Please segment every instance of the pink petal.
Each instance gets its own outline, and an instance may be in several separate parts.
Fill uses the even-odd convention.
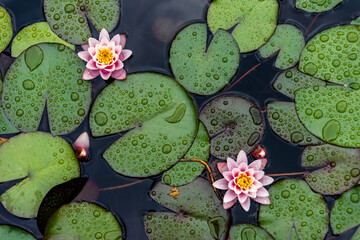
[[[88,51],[91,56],[94,57],[96,54],[96,48],[94,47],[89,47]]]
[[[122,80],[126,78],[126,71],[123,69],[119,69],[121,70],[115,70],[114,73],[113,71],[111,76],[116,79],[118,80]]]
[[[234,191],[237,195],[243,192],[242,188],[241,188],[236,184],[235,183]]]
[[[255,201],[261,204],[270,204],[270,200],[269,197],[257,197],[253,199]]]
[[[120,60],[123,61],[127,59],[132,55],[132,51],[130,50],[124,49],[123,51],[122,49],[120,56]]]
[[[259,190],[258,189],[255,185],[251,185],[249,189],[249,193],[255,193]]]
[[[237,158],[237,163],[239,164],[243,162],[247,164],[245,165],[248,165],[248,162],[246,153],[242,150],[241,150],[238,155]]]
[[[120,46],[122,45],[116,45],[114,51],[115,49],[115,54],[120,55],[122,50],[124,49]]]
[[[89,45],[90,47],[94,47],[98,44],[100,43],[97,39],[93,38],[89,38]]]
[[[252,168],[255,170],[260,170],[262,162],[263,161],[257,160],[253,162],[247,167]]]
[[[257,195],[257,196],[262,197],[268,197],[269,195],[268,191],[263,187],[262,186],[259,190],[258,188]]]
[[[78,52],[78,56],[83,60],[87,62],[89,62],[92,58],[90,54],[86,51],[80,51],[82,52]]]
[[[99,74],[99,70],[94,70],[86,69],[83,74],[83,79],[86,80],[90,80],[96,78]]]
[[[253,182],[253,186],[254,184],[257,189],[258,189],[262,187],[263,185],[258,181],[256,180]]]
[[[253,176],[255,172],[254,169],[250,168],[246,170],[245,173],[249,176]]]
[[[110,78],[111,74],[111,72],[107,71],[102,69],[101,71],[100,69],[100,73],[101,77],[105,80],[108,80]]]
[[[89,44],[84,44],[82,45],[81,45],[84,51],[88,51],[89,46],[90,48]]]
[[[87,132],[83,132],[77,139],[74,143],[74,147],[76,148],[80,147],[78,148],[83,148],[87,150],[88,150],[90,145],[89,136]]]
[[[239,171],[245,172],[248,168],[247,163],[243,162],[241,162],[238,168],[241,170]]]
[[[110,41],[107,46],[108,46],[108,47],[111,51],[115,50],[115,43],[112,41]]]
[[[256,194],[257,196],[256,192],[250,192],[250,191],[246,194],[251,198],[256,198]]]
[[[236,198],[232,201],[224,203],[226,202],[223,202],[223,208],[225,209],[229,209],[230,208],[236,203],[237,199]]]
[[[259,180],[260,184],[261,182],[263,186],[266,186],[274,182],[274,179],[271,177],[264,175],[266,176],[264,176]]]
[[[237,168],[238,166],[236,162],[231,158],[227,158],[227,166],[230,172],[231,171],[232,171],[233,168]]]
[[[228,171],[223,173],[224,178],[228,181],[232,181],[234,178],[232,174],[232,172]]]
[[[232,190],[234,190],[237,185],[236,184],[234,180],[230,181],[228,183],[228,188]]]
[[[241,203],[242,208],[247,212],[249,210],[250,206],[250,198],[248,198],[244,201],[246,202]]]
[[[97,70],[98,68],[95,61],[91,60],[86,64],[86,67],[91,70]]]
[[[104,39],[106,39],[108,43],[110,40],[110,38],[108,33],[106,29],[102,29],[100,33],[99,38],[100,42],[103,42]]]
[[[110,72],[113,72],[115,69],[115,64],[114,64],[107,66],[103,69]]]
[[[120,35],[118,34],[117,34],[110,40],[116,44],[114,45],[120,45],[121,41]]]
[[[120,37],[120,44],[122,48],[124,48],[126,43],[126,35],[125,34],[121,34]]]
[[[237,178],[240,172],[241,171],[237,168],[233,168],[232,170],[232,174],[234,178]]]
[[[226,179],[222,178],[223,179],[220,179],[214,182],[213,185],[215,188],[223,190],[227,190],[228,188],[228,181]]]
[[[235,192],[231,190],[227,190],[227,191],[224,196],[223,201],[225,202],[229,202],[237,198],[237,194],[235,194]]]
[[[217,167],[220,173],[222,174],[223,173],[223,169],[226,165],[226,163],[224,162],[218,162],[217,165]]]
[[[124,66],[123,62],[119,60],[114,63],[115,66],[115,70],[119,70],[123,68]]]
[[[238,195],[238,199],[240,203],[243,203],[247,200],[248,196],[246,194],[242,193]]]
[[[100,42],[100,46],[99,44],[100,47],[104,47],[108,45],[110,41],[110,40],[106,38],[102,38]]]
[[[255,171],[253,176],[255,176],[253,177],[257,180],[261,179],[264,175],[265,174],[264,171]]]
[[[265,158],[261,158],[263,159],[257,159],[260,160],[262,162],[261,167],[259,170],[262,170],[266,167],[267,163],[267,159]]]

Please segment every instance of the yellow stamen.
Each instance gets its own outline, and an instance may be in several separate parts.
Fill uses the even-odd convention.
[[[239,175],[236,181],[237,185],[241,188],[243,189],[247,189],[250,188],[253,182],[253,181],[247,174],[243,173],[244,174]]]
[[[101,49],[100,49],[97,56],[97,60],[101,63],[105,65],[106,65],[110,64],[113,60],[114,56],[111,51],[111,50],[107,48],[103,48]]]

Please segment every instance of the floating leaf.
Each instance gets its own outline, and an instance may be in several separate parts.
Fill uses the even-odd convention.
[[[248,153],[254,148],[261,139],[265,128],[263,117],[257,105],[250,100],[240,96],[234,95],[227,95],[216,98],[205,106],[202,110],[199,117],[206,127],[208,132],[211,137],[211,145],[210,152],[216,157],[220,159],[225,159],[228,157],[233,157],[238,154],[239,150],[243,150]]]
[[[0,237],[1,239],[12,240],[35,240],[35,237],[31,234],[17,227],[6,225],[0,225]]]
[[[305,177],[305,179],[313,190],[322,194],[331,195],[340,194],[356,185],[360,179],[360,150],[356,149],[349,149],[338,147],[331,145],[323,145],[319,146],[309,147],[304,150],[302,157],[302,166],[307,167],[322,167],[322,168],[314,171]]]
[[[48,22],[38,22],[31,25],[27,26],[20,30],[14,39],[11,46],[11,57],[17,57],[25,50],[31,46],[41,43],[47,42],[48,43],[56,43],[63,44],[68,47],[75,51],[75,46],[64,41],[57,36],[50,28]]]
[[[6,49],[10,42],[12,38],[13,34],[13,30],[11,17],[9,13],[8,13],[6,9],[0,6],[0,24],[1,28],[0,39],[0,53],[4,51]]]
[[[344,0],[296,0],[296,8],[301,9],[308,12],[324,12],[329,10],[333,8],[342,2]]]
[[[297,113],[301,121],[310,132],[325,142],[345,147],[360,147],[360,125],[359,118],[360,110],[358,106],[360,99],[360,90],[353,90],[349,87],[331,86],[325,86],[323,87],[316,87],[298,90],[296,93],[296,107]]]
[[[266,44],[259,49],[261,56],[265,58],[269,57],[275,53],[279,52],[275,63],[275,67],[281,69],[286,69],[295,66],[299,60],[301,52],[305,46],[305,42],[304,37],[301,31],[295,26],[286,24],[281,24],[283,25],[278,25],[275,32]]]
[[[99,95],[93,105],[90,116],[90,125],[93,136],[102,136],[120,132],[128,131],[124,136],[107,149],[103,156],[115,171],[128,176],[146,177],[157,174],[168,169],[184,156],[195,138],[197,129],[197,110],[192,100],[186,91],[174,80],[164,75],[153,73],[139,73],[130,75],[123,81],[115,81],[106,87]]]
[[[3,110],[3,109],[1,106],[1,100],[0,103],[0,134],[3,134],[16,133],[20,131],[14,127],[9,121]],[[1,72],[0,74],[0,97],[2,93],[2,81]]]
[[[360,186],[357,186],[349,191],[345,192],[341,197],[336,200],[331,211],[330,220],[332,230],[334,234],[339,234],[360,224]]]
[[[210,29],[214,34],[219,28],[227,30],[235,26],[232,32],[232,34],[238,43],[241,52],[244,53],[253,51],[265,44],[274,32],[277,24],[279,3],[275,0],[258,1],[240,0],[218,0],[212,2],[208,10],[207,21]]]
[[[17,216],[27,218],[36,217],[41,202],[47,193],[52,187],[77,177],[80,175],[80,168],[74,152],[72,148],[66,141],[59,137],[54,137],[50,134],[42,132],[32,132],[18,135],[10,139],[0,147],[0,164],[1,168],[0,183],[17,179],[23,179],[0,196],[0,200],[7,210]]]
[[[45,239],[63,240],[88,239],[122,240],[122,229],[117,219],[113,214],[102,207],[92,203],[82,202],[77,202],[64,205],[60,208],[52,215],[47,224],[44,236]]]
[[[172,192],[171,187],[162,183],[158,183],[153,189],[150,195],[156,202],[177,213],[146,213],[144,219],[146,232],[149,239],[181,239],[185,240],[190,239],[226,239],[229,223],[229,216],[227,211],[223,209],[221,201],[217,197],[209,182],[201,178],[197,178],[196,180],[184,186],[178,187],[179,194],[174,198],[168,194]]]
[[[4,110],[11,122],[16,126],[23,131],[36,131],[40,123],[46,103],[51,131],[54,135],[69,133],[79,126],[85,118],[90,106],[91,98],[91,83],[82,81],[82,74],[85,68],[83,61],[77,57],[76,53],[63,45],[46,43],[33,46],[21,54],[10,67],[5,78],[3,95],[2,97]]]
[[[323,86],[326,84],[325,81],[315,78],[309,75],[307,75],[299,71],[298,71],[296,67],[295,67],[285,71],[278,76],[276,80],[273,84],[273,87],[280,92],[289,97],[294,99],[295,97],[295,91],[299,89],[304,88],[315,86]]]
[[[294,103],[290,102],[272,102],[267,104],[268,114],[267,114],[269,121],[271,127],[275,133],[285,140],[292,143],[297,144],[301,146],[322,144],[322,141],[317,138],[308,131],[300,121],[297,115]]]
[[[321,79],[327,80],[331,82],[343,84],[350,84],[355,83],[359,86],[360,82],[360,72],[359,68],[360,64],[360,26],[352,25],[345,25],[343,26],[338,26],[327,29],[318,34],[309,41],[301,55],[299,70],[305,73]]]
[[[110,32],[115,28],[119,20],[120,11],[119,0],[113,0],[102,1],[94,0],[83,1],[63,0],[59,1],[57,0],[44,0],[44,9],[46,18],[52,30],[61,38],[67,42],[77,45],[87,43],[88,39],[91,35],[90,28],[88,21],[89,20],[94,27],[100,32],[103,28]]]
[[[289,236],[297,236],[297,239],[324,239],[327,232],[329,219],[327,207],[322,196],[313,192],[312,191],[305,181],[296,179],[286,179],[277,182],[270,187],[269,191],[271,203],[270,205],[261,205],[259,212],[259,220],[260,226],[264,228],[276,239],[294,239]]]
[[[360,228],[358,228],[355,233],[350,240],[360,240]]]
[[[230,230],[230,236],[229,236],[231,240],[274,240],[274,238],[265,230],[257,226],[250,224],[240,224],[238,225],[232,226]]]
[[[178,162],[170,169],[164,173],[162,179],[163,183],[173,186],[178,186],[186,184],[192,181],[198,177],[203,171],[205,167],[202,163],[196,162]],[[210,141],[209,136],[204,125],[200,121],[199,125],[199,129],[197,135],[193,144],[189,150],[183,158],[186,159],[199,159],[205,162],[207,162],[210,154],[209,149],[210,151]]]
[[[351,22],[351,24],[356,25],[360,25],[360,16],[358,17]]]
[[[175,38],[170,49],[170,60],[171,67],[177,81],[185,87],[189,91],[197,94],[206,95],[215,93],[222,89],[232,78],[235,74],[239,64],[239,48],[234,38],[226,31],[219,29],[214,36],[208,48],[207,47],[207,28],[206,24],[193,24],[183,29]]]

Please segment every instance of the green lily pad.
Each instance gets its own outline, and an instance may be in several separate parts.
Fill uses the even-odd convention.
[[[352,236],[350,240],[360,240],[360,228],[358,228],[353,236]]]
[[[301,9],[308,12],[324,12],[329,10],[333,8],[342,2],[344,0],[296,0],[296,8]]]
[[[35,237],[31,234],[17,227],[6,225],[0,225],[0,237],[1,239],[12,240],[35,240]]]
[[[114,170],[124,175],[138,177],[145,177],[157,174],[168,169],[184,156],[190,147],[196,135],[198,125],[196,108],[190,96],[176,81],[164,75],[153,73],[139,73],[130,75],[123,81],[115,81],[107,86],[98,96],[93,105],[90,116],[90,125],[93,136],[102,136],[127,131],[120,139],[107,149],[103,155]]]
[[[323,239],[327,233],[329,219],[327,206],[322,196],[313,192],[305,181],[296,179],[286,179],[277,182],[270,187],[269,191],[271,203],[270,205],[261,205],[259,212],[259,220],[260,226],[267,230],[275,239],[296,239],[290,236],[295,236],[299,239]]]
[[[54,33],[67,42],[77,45],[80,45],[88,42],[88,38],[91,37],[90,27],[87,20],[89,20],[94,27],[100,32],[103,28],[110,32],[115,28],[119,20],[120,12],[119,0],[109,0],[105,1],[91,0],[84,1],[62,0],[61,1],[55,0],[44,0],[44,8],[46,19]]]
[[[231,240],[274,240],[274,238],[265,230],[260,227],[250,224],[240,224],[231,227],[229,236]]]
[[[260,54],[263,58],[267,58],[275,53],[279,52],[275,63],[275,67],[281,69],[286,69],[295,66],[298,61],[299,61],[300,55],[305,45],[304,37],[301,31],[295,26],[286,24],[282,24],[277,26],[275,32],[266,44],[259,49]]]
[[[280,92],[285,95],[293,99],[295,98],[295,91],[299,89],[304,88],[315,86],[322,86],[326,85],[326,82],[311,76],[298,71],[296,67],[295,67],[285,71],[279,75],[273,84],[273,87]]]
[[[85,69],[83,61],[77,57],[76,53],[63,45],[42,43],[29,48],[18,57],[10,67],[4,80],[4,86],[2,99],[4,110],[10,121],[16,126],[23,131],[36,131],[40,123],[45,106],[47,106],[49,121],[51,132],[55,135],[62,134],[66,134],[73,131],[83,122],[90,107],[91,97],[91,83],[87,81],[82,81],[82,74]]]
[[[325,86],[323,87],[316,87],[298,90],[295,99],[297,113],[301,121],[310,132],[325,142],[345,147],[360,147],[360,125],[359,118],[360,110],[358,106],[360,99],[360,91],[351,89],[350,87],[330,86]]]
[[[49,24],[46,22],[38,22],[31,25],[27,26],[20,30],[14,39],[11,46],[11,57],[17,57],[25,50],[31,46],[41,43],[57,43],[62,44],[70,48],[75,51],[75,46],[64,41],[57,36],[50,28]]]
[[[210,150],[211,154],[220,159],[226,159],[228,156],[233,158],[238,154],[239,150],[243,150],[249,154],[261,139],[263,134],[265,125],[264,123],[263,116],[258,107],[253,101],[237,95],[227,95],[216,98],[205,106],[200,113],[199,119],[204,123],[211,138],[211,146]]]
[[[301,55],[299,70],[305,73],[321,79],[336,83],[349,85],[353,83],[360,84],[360,72],[359,68],[360,64],[360,26],[352,25],[345,25],[341,26],[338,26],[327,29],[319,33],[308,42]]]
[[[272,102],[267,104],[267,110],[268,108],[267,114],[269,121],[271,127],[276,134],[288,142],[302,146],[313,145],[317,145],[322,143],[322,141],[310,133],[304,126],[300,121],[298,117],[296,111],[294,102]]]
[[[10,42],[12,38],[13,34],[12,20],[10,15],[5,8],[4,8],[0,6],[0,24],[1,28],[0,41],[0,53],[4,51],[6,49]]]
[[[207,21],[210,29],[214,34],[219,28],[227,30],[235,26],[232,32],[233,37],[236,39],[242,53],[250,52],[255,50],[265,44],[274,32],[277,24],[278,16],[278,10],[279,6],[276,0],[257,1],[241,0],[218,0],[212,2],[208,10]]]
[[[188,183],[192,181],[198,177],[203,171],[205,167],[202,163],[196,162],[178,162],[170,169],[164,173],[162,178],[162,182],[168,185],[175,186],[180,186]],[[197,135],[193,144],[189,150],[183,158],[186,159],[199,159],[207,162],[210,155],[210,139],[208,134],[204,125],[200,121],[199,125],[199,129]]]
[[[334,233],[335,234],[339,234],[360,224],[360,186],[358,186],[344,193],[341,197],[336,200],[331,211],[330,220],[331,227]]]
[[[36,217],[39,207],[46,194],[52,187],[80,176],[80,168],[74,152],[69,143],[59,137],[54,137],[50,134],[42,132],[32,132],[18,135],[10,139],[0,147],[0,164],[2,171],[0,178],[0,182],[4,182],[19,179],[23,179],[0,196],[0,200],[6,209],[13,214],[20,217],[28,218]]]
[[[158,183],[151,192],[150,196],[157,202],[176,213],[147,213],[144,218],[146,234],[151,239],[200,239],[226,239],[229,223],[229,215],[227,211],[223,209],[221,202],[216,195],[209,182],[201,178],[197,178],[196,180],[184,186],[178,187],[179,194],[174,198],[168,194],[172,192],[171,187],[162,183]]]
[[[49,220],[45,230],[44,239],[63,240],[92,239],[122,240],[122,229],[117,219],[112,213],[100,206],[93,203],[81,202],[77,202],[64,205],[53,214]]]
[[[358,17],[351,22],[350,24],[356,25],[360,25],[360,16]]]
[[[5,134],[16,133],[20,131],[12,125],[5,114],[2,107],[1,106],[1,101],[0,104],[0,134]],[[0,74],[0,97],[2,93],[2,81],[1,72]]]
[[[360,181],[360,151],[357,149],[348,149],[330,145],[320,145],[322,146],[307,147],[303,153],[302,158],[302,166],[307,167],[322,167],[322,168],[314,171],[307,175],[305,179],[313,190],[322,194],[331,195],[340,194],[353,187]]]
[[[177,81],[185,87],[189,91],[197,94],[206,95],[215,93],[222,89],[232,78],[235,74],[239,64],[239,48],[234,38],[226,31],[219,29],[214,36],[208,48],[207,47],[207,28],[206,24],[192,24],[185,28],[175,37],[170,50],[170,62],[172,70]]]

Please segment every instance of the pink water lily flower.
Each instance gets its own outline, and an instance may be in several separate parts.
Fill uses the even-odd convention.
[[[231,158],[227,158],[227,163],[218,163],[218,168],[220,172],[224,177],[224,178],[218,180],[213,183],[213,187],[223,190],[227,190],[223,199],[223,205],[224,209],[230,209],[236,202],[238,200],[245,211],[248,211],[250,207],[250,198],[262,204],[270,204],[269,193],[263,186],[269,185],[273,182],[273,178],[265,175],[263,170],[266,165],[267,161],[265,158],[254,161],[249,165],[245,151],[240,151],[236,161]]]
[[[78,55],[81,59],[87,62],[86,69],[83,74],[83,80],[90,80],[95,78],[100,74],[103,79],[107,80],[111,77],[116,78],[114,79],[122,80],[126,78],[126,73],[123,62],[127,59],[133,54],[131,50],[124,49],[126,41],[126,37],[124,34],[120,35],[118,34],[114,36],[111,40],[108,33],[106,29],[102,29],[98,40],[93,38],[89,38],[89,44],[82,45],[83,51],[79,52]]]

